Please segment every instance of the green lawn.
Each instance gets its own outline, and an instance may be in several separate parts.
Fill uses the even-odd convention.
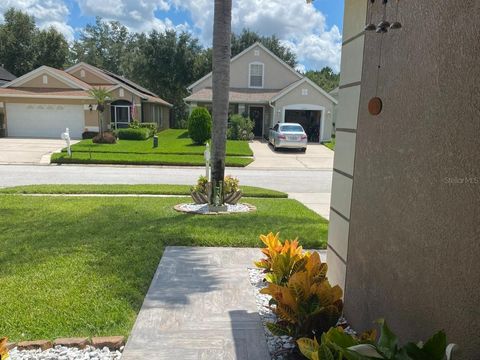
[[[253,213],[223,216],[199,216],[177,213],[171,208],[185,198],[75,197],[35,197],[12,195],[1,195],[0,203],[0,334],[13,340],[102,335],[128,335],[166,245],[205,246],[260,246],[258,234],[280,231],[284,238],[298,237],[305,248],[326,248],[328,222],[293,199],[248,199],[259,210]]]
[[[158,165],[181,166],[205,166],[204,155],[187,154],[183,155],[175,154],[145,154],[137,153],[103,152],[94,152],[90,153],[73,151],[71,158],[66,152],[56,153],[51,155],[51,163],[93,164],[113,164],[136,165]],[[249,157],[227,156],[225,163],[227,167],[244,167],[253,162],[253,158]],[[111,147],[116,145],[107,145]]]
[[[203,155],[205,149],[205,145],[195,145],[189,137],[187,130],[177,129],[168,129],[158,133],[159,143],[159,148],[153,148],[153,139],[149,139],[140,141],[132,140],[121,140],[116,144],[95,144],[90,140],[83,140],[72,146],[72,152],[99,152],[118,153],[141,154],[175,154],[179,155],[186,154],[190,154]],[[246,141],[237,141],[227,140],[227,156],[253,156],[253,153]]]
[[[160,195],[190,195],[190,190],[191,186],[185,185],[169,185],[155,184],[133,185],[105,185],[37,185],[19,186],[0,189],[0,193],[13,194],[137,194]],[[242,186],[241,188],[244,197],[275,198],[287,198],[287,194],[279,191],[247,186]]]
[[[335,145],[336,141],[335,138],[332,138],[330,142],[326,142],[322,144],[333,151],[335,150]]]

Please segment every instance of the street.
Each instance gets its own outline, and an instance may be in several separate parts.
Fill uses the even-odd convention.
[[[47,166],[31,165],[0,165],[0,187],[37,184],[150,184],[154,183],[163,184],[180,184],[193,185],[199,176],[205,173],[204,168],[170,167],[97,166],[67,165],[56,166],[52,165]],[[273,169],[266,170],[242,168],[228,168],[225,175],[232,175],[239,178],[240,184],[268,188],[288,193],[290,197],[298,200],[324,217],[328,219],[332,176],[332,170],[307,170],[297,169],[293,170]]]

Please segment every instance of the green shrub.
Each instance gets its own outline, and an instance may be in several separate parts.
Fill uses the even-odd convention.
[[[129,124],[129,128],[136,129],[138,129],[145,128],[150,130],[151,134],[150,136],[155,135],[157,132],[157,124],[154,122],[142,122],[144,123],[138,122],[136,119]]]
[[[301,352],[306,358],[311,360],[320,359],[340,359],[359,360],[374,359],[397,360],[444,360],[446,355],[447,345],[446,335],[444,331],[440,331],[425,342],[411,343],[401,346],[397,337],[387,326],[385,321],[382,319],[378,321],[381,327],[379,339],[375,344],[376,332],[374,331],[365,333],[359,338],[345,333],[341,327],[333,328],[321,335],[321,342],[319,343],[317,339],[303,338],[298,340],[297,343]],[[451,359],[448,355],[446,359]]]
[[[198,107],[193,110],[188,121],[188,132],[190,137],[194,143],[199,144],[203,144],[210,139],[211,135],[212,118],[210,114],[206,108]]]
[[[124,128],[126,129],[121,129],[117,130],[117,134],[119,139],[130,140],[145,140],[152,136],[151,130],[147,128]]]
[[[251,136],[254,126],[254,122],[250,118],[240,115],[236,114],[231,116],[229,123],[229,127],[227,131],[227,135],[228,139],[233,140],[248,140]]]

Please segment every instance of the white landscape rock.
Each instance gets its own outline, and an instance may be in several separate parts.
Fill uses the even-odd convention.
[[[43,351],[39,350],[18,350],[16,347],[9,352],[11,360],[117,360],[121,359],[123,348],[119,350],[110,350],[107,348],[99,349],[89,346],[84,349],[72,348],[61,346],[54,346],[56,347]]]

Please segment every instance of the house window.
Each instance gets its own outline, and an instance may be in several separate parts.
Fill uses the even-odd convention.
[[[254,88],[263,88],[264,66],[264,64],[260,63],[252,63],[250,64],[249,81],[249,87]]]
[[[308,89],[304,88],[303,90],[302,88],[302,96],[307,96],[308,94]]]
[[[48,84],[48,79],[47,75],[44,75],[43,78],[43,84]]]
[[[85,71],[82,69],[80,72],[80,75],[83,79],[85,76]]]

